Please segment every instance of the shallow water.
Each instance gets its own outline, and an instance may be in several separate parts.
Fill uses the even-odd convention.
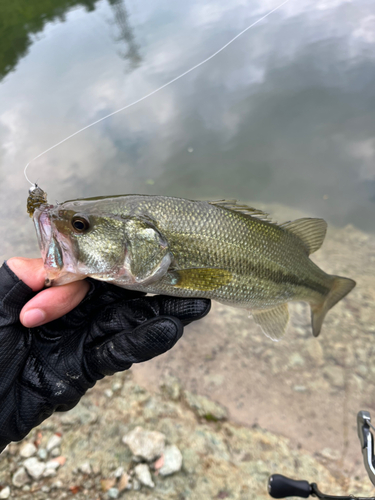
[[[207,64],[147,100],[86,131],[32,163],[27,174],[47,191],[50,202],[96,195],[127,193],[165,194],[193,198],[234,198],[267,204],[278,203],[287,210],[325,218],[332,226],[344,227],[350,224],[368,233],[375,233],[375,182],[375,20],[372,1],[292,1],[251,30]],[[40,2],[27,0],[0,3],[0,254],[3,259],[13,255],[38,256],[33,227],[25,209],[28,185],[21,172],[26,163],[44,150],[89,123],[143,96],[213,53],[237,33],[275,6],[277,2],[206,0],[138,2],[131,0],[76,1],[70,0]],[[250,424],[263,419],[255,412],[272,412],[275,429],[316,453],[325,448],[329,433],[314,435],[314,427],[326,421],[331,388],[324,385],[323,370],[315,368],[318,382],[300,393],[291,386],[284,402],[275,391],[264,392],[261,406],[253,406],[262,397],[245,390],[242,402],[226,399],[235,417]],[[372,266],[373,239],[366,240],[361,248],[348,244],[349,229],[326,256],[323,263],[341,275],[354,270],[346,262],[361,259],[355,274],[366,277],[366,266]],[[362,382],[359,399],[346,399],[345,385],[335,386],[333,401],[339,401],[348,422],[366,401],[368,373],[371,369],[372,356],[364,354]],[[301,436],[292,420],[297,421],[296,400],[311,392],[322,397],[314,400],[318,408],[305,416],[309,432]],[[352,294],[349,303],[360,319],[368,314],[363,297],[364,289],[373,304],[375,284],[359,284],[357,295]],[[259,387],[267,387],[284,374],[277,371],[284,355],[270,354],[275,372],[261,371]],[[363,349],[372,342],[371,317],[363,323],[354,323],[357,338],[363,338]],[[198,389],[209,391],[224,372],[224,364],[210,364],[212,380]],[[324,364],[335,358],[337,344],[331,339],[325,347]],[[293,367],[296,377],[315,362],[306,355],[306,364]],[[344,455],[353,457],[359,447],[355,435]],[[285,428],[275,409],[284,407],[289,427]],[[236,357],[247,356],[242,341],[236,344]],[[354,349],[355,336],[346,332],[345,345]],[[242,335],[243,323],[234,326],[234,338]],[[240,380],[231,377],[226,386],[227,391]],[[216,311],[212,321],[216,324],[221,313]],[[342,452],[346,438],[342,436],[339,447]],[[284,210],[274,210],[280,221]],[[332,327],[340,329],[340,316]],[[194,385],[193,374],[187,384]]]

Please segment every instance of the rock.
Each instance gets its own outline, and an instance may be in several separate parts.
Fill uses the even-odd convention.
[[[20,456],[24,458],[29,458],[34,455],[37,451],[37,449],[36,447],[33,443],[27,442],[21,448],[20,452]]]
[[[0,492],[0,499],[5,499],[9,498],[10,494],[10,488],[9,486],[5,486]]]
[[[56,457],[60,456],[61,454],[61,449],[58,445],[57,447],[53,448],[50,453],[51,456],[55,458]]]
[[[57,469],[59,468],[60,464],[57,460],[50,460],[44,465],[46,466],[44,471],[43,473],[43,477],[48,477],[55,476],[56,474]]]
[[[312,339],[310,338],[306,346],[306,349],[315,366],[319,366],[317,367],[323,366],[324,362],[324,354],[322,344],[318,340]]]
[[[20,488],[26,484],[31,482],[31,480],[26,471],[24,467],[20,467],[15,473],[13,476],[12,481],[13,485],[17,487],[18,488]]]
[[[46,467],[46,463],[40,462],[36,457],[33,457],[26,459],[23,464],[27,471],[30,476],[35,479],[39,479],[42,475]]]
[[[147,461],[151,461],[157,458],[163,453],[165,446],[165,435],[156,431],[148,431],[138,426],[134,430],[127,434],[122,438],[122,442],[128,445],[131,451],[135,457],[138,457]]]
[[[181,393],[181,386],[179,381],[177,377],[171,376],[166,376],[160,385],[161,390],[171,399],[175,401],[179,400],[180,399]]]
[[[52,451],[52,450],[60,445],[62,440],[61,435],[57,434],[54,434],[49,440],[47,444],[46,448],[48,452]]]
[[[50,468],[46,468],[44,472],[43,473],[43,477],[52,477],[56,476],[57,472],[56,469]]]
[[[357,370],[358,374],[364,378],[365,378],[368,373],[368,367],[366,365],[362,364],[360,364],[359,366],[358,364]]]
[[[164,463],[159,470],[159,475],[166,476],[172,474],[179,471],[182,466],[182,455],[179,449],[175,445],[171,445],[166,447],[163,455],[164,459]]]
[[[136,490],[140,490],[141,486],[141,484],[137,479],[133,478],[132,483],[132,489],[138,491]]]
[[[45,493],[49,493],[50,491],[50,487],[47,485],[43,485],[41,489],[41,491]]]
[[[48,456],[48,453],[46,449],[44,448],[40,448],[37,453],[38,457],[42,460],[46,460]]]
[[[119,467],[113,472],[113,476],[116,478],[120,478],[124,473],[125,471],[124,467],[121,466]]]
[[[334,450],[330,448],[327,447],[322,450],[321,455],[325,458],[331,460],[339,460],[341,456],[340,452],[338,450]]]
[[[155,485],[152,479],[150,471],[148,465],[146,464],[140,463],[142,464],[138,464],[134,469],[134,472],[137,478],[140,482],[142,484],[148,487],[153,488],[154,488]]]
[[[110,488],[107,493],[109,498],[113,498],[114,499],[118,498],[119,494],[119,490],[117,488],[113,487],[114,488]]]
[[[293,367],[298,366],[302,366],[305,364],[305,360],[304,359],[298,352],[294,352],[289,358],[289,366]]]
[[[114,382],[112,385],[112,389],[113,393],[118,392],[122,387],[122,383],[118,382]]]
[[[344,386],[344,371],[342,367],[338,366],[326,366],[323,373],[330,383],[332,385],[336,387],[340,388]]]
[[[97,409],[93,406],[89,407],[94,411],[91,411],[82,404],[79,404],[71,410],[65,414],[61,415],[60,420],[63,425],[69,426],[79,424],[85,425],[86,424],[92,424],[98,421],[98,414],[96,413]]]
[[[294,387],[293,385],[293,390],[296,392],[306,392],[306,386],[302,385],[295,385]]]
[[[184,391],[184,397],[187,403],[193,410],[199,416],[209,420],[217,421],[226,419],[228,415],[227,411],[224,407],[219,404],[214,402],[207,398],[203,396],[190,393],[189,391]]]
[[[63,488],[63,482],[61,480],[57,480],[51,484],[51,489],[59,489]]]
[[[111,398],[113,397],[113,391],[110,389],[105,389],[104,392],[105,396],[110,399]]]
[[[83,463],[77,468],[84,474],[90,475],[92,473],[92,469],[90,463],[87,461]]]

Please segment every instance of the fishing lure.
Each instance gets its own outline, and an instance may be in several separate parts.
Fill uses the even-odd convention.
[[[29,190],[29,195],[27,199],[27,212],[31,218],[33,217],[35,210],[44,204],[47,204],[47,193],[42,190],[37,184],[33,184]]]

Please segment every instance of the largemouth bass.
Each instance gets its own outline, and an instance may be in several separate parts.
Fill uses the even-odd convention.
[[[310,260],[309,255],[321,247],[326,233],[326,221],[306,218],[280,224],[272,223],[262,211],[231,201],[197,201],[163,196],[126,195],[68,201],[55,206],[46,204],[43,197],[33,208],[33,218],[49,284],[55,286],[90,277],[130,289],[173,296],[209,298],[231,306],[248,309],[268,337],[279,340],[285,331],[289,317],[287,303],[291,301],[306,301],[311,305],[313,334],[318,337],[326,313],[355,286],[354,280],[327,274]]]

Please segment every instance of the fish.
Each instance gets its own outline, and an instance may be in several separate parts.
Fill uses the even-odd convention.
[[[266,335],[273,340],[280,340],[285,332],[289,320],[288,303],[292,301],[304,301],[310,304],[313,336],[318,336],[327,312],[357,285],[352,279],[327,274],[308,257],[320,248],[326,235],[327,224],[323,219],[304,218],[279,224],[272,221],[266,213],[233,200],[203,201],[152,195],[123,195],[72,200],[50,206],[41,192],[31,211],[46,272],[46,286],[57,286],[89,277],[132,290],[181,297],[208,298],[227,305],[248,310]]]

